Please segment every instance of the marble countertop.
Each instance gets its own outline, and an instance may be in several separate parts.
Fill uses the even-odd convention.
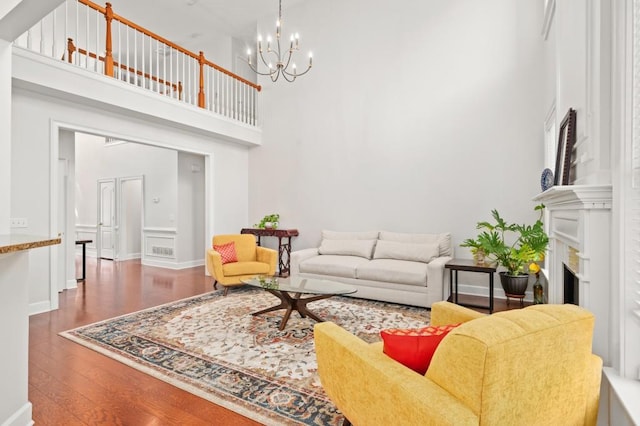
[[[41,236],[18,234],[0,234],[0,254],[6,254],[34,248],[42,247],[59,244],[61,243],[61,238],[59,237],[54,238]]]

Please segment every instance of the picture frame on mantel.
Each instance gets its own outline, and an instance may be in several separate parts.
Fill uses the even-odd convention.
[[[571,165],[573,148],[576,141],[576,111],[571,107],[561,122],[559,133],[555,168],[554,179],[554,185],[568,185],[570,182],[570,169]]]

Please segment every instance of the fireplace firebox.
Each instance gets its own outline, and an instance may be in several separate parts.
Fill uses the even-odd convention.
[[[564,270],[563,274],[564,294],[564,304],[570,304],[579,305],[579,279],[573,272],[565,263],[563,266]]]

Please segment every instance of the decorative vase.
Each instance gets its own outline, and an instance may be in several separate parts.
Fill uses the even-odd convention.
[[[502,286],[507,296],[511,296],[520,298],[524,297],[526,290],[528,286],[529,276],[528,274],[520,275],[509,275],[505,272],[501,272],[499,273]]]
[[[477,249],[473,254],[473,258],[476,265],[484,265],[485,261],[485,254],[484,250],[480,249]]]
[[[543,287],[540,283],[538,278],[536,282],[533,287],[534,297],[534,304],[543,304],[544,302],[544,296]]]

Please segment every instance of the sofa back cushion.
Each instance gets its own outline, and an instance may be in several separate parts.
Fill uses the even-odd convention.
[[[522,309],[502,312],[470,321],[451,331],[438,347],[427,371],[426,376],[465,404],[486,424],[519,424],[524,417],[531,424],[584,424],[587,380],[591,355],[594,318],[591,313],[575,305],[535,305]]]
[[[438,244],[439,251],[438,256],[453,256],[453,253],[450,233],[430,234],[404,233],[381,231],[379,234],[379,239],[382,240],[406,243],[425,244],[423,243],[432,244]]]
[[[323,239],[318,250],[319,254],[324,255],[336,255],[357,256],[362,257],[367,259],[371,259],[376,240],[372,239],[364,240],[366,239]]]
[[[394,259],[428,263],[439,256],[439,247],[438,243],[410,243],[382,240],[381,240],[376,243],[374,255],[374,259]]]
[[[379,231],[371,231],[349,232],[334,231],[326,230],[322,230],[322,239],[324,240],[328,239],[337,240],[377,240],[379,235]]]

